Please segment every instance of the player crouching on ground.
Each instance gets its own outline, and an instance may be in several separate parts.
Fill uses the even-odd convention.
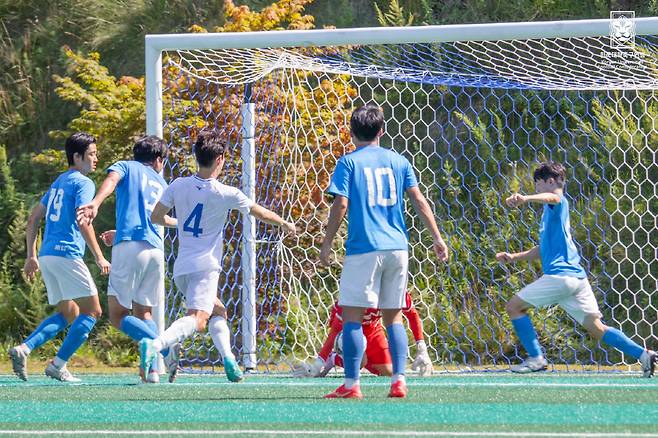
[[[645,349],[630,339],[618,329],[606,326],[601,320],[601,314],[585,271],[580,264],[580,257],[571,234],[569,216],[569,204],[564,194],[566,175],[565,169],[560,163],[546,162],[539,165],[534,172],[536,195],[523,195],[516,193],[506,199],[506,204],[510,207],[518,207],[526,203],[533,202],[544,204],[539,233],[539,245],[529,250],[516,253],[501,252],[496,254],[496,259],[503,263],[512,263],[518,261],[541,259],[544,275],[534,282],[524,288],[507,303],[506,308],[516,333],[529,356],[524,362],[511,368],[512,372],[525,373],[546,370],[547,362],[543,355],[534,327],[526,312],[531,307],[541,307],[557,304],[581,324],[593,338],[613,347],[640,361],[644,376],[651,377],[655,371],[657,356],[655,352]]]
[[[384,376],[392,376],[392,361],[384,328],[381,322],[381,313],[379,309],[370,308],[365,311],[362,325],[366,343],[364,358],[366,363],[362,366],[375,375]],[[317,357],[313,362],[297,364],[293,368],[293,376],[298,377],[324,377],[335,366],[344,367],[342,353],[333,350],[336,339],[343,329],[342,308],[336,301],[332,309],[329,322],[330,331]],[[416,342],[416,356],[411,366],[412,370],[417,371],[420,376],[430,376],[433,371],[432,365],[424,338],[422,322],[413,304],[411,296],[407,291],[405,295],[405,307],[401,310],[408,323]]]
[[[250,214],[264,222],[277,226],[294,235],[296,231],[294,224],[284,220],[277,214],[256,204],[236,188],[224,185],[217,180],[223,167],[228,146],[215,132],[201,131],[194,145],[194,152],[198,167],[196,175],[176,179],[165,191],[153,210],[151,220],[157,224],[166,224],[165,216],[174,207],[178,218],[177,234],[179,246],[174,266],[174,282],[186,299],[187,315],[177,320],[158,337],[153,340],[146,338],[140,342],[140,366],[147,374],[158,352],[192,336],[195,332],[204,330],[207,325],[214,344],[222,357],[228,380],[235,382],[242,380],[242,373],[231,350],[230,339],[226,310],[217,296],[223,249],[223,232],[229,211],[238,210],[244,214]]]

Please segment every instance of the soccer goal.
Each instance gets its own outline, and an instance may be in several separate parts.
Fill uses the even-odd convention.
[[[324,340],[331,305],[336,298],[340,267],[320,268],[317,257],[330,202],[324,194],[337,159],[350,150],[349,115],[356,106],[374,102],[383,108],[387,119],[383,144],[410,158],[452,252],[450,262],[443,266],[431,256],[430,241],[417,217],[410,216],[410,290],[423,320],[426,340],[436,369],[469,370],[505,367],[522,356],[503,307],[506,299],[540,274],[539,265],[500,266],[493,257],[497,251],[516,251],[536,244],[538,209],[508,210],[500,200],[513,191],[532,192],[532,167],[545,158],[564,162],[568,171],[567,195],[571,202],[572,229],[606,322],[621,329],[641,345],[658,347],[658,227],[658,93],[658,18],[618,18],[607,20],[211,34],[153,35],[146,36],[147,133],[162,136],[171,147],[165,177],[172,178],[195,171],[190,143],[204,126],[223,132],[232,146],[221,181],[241,188],[250,198],[296,222],[301,232],[296,238],[282,237],[276,229],[235,214],[226,225],[224,266],[219,293],[229,312],[236,352],[245,367],[287,372],[292,362],[314,356]],[[557,307],[534,312],[533,317],[550,364],[572,370],[629,369],[633,361],[588,339],[583,330]],[[210,367],[221,363],[208,336],[199,335],[185,347],[185,363]],[[169,280],[160,325],[171,322],[182,313],[182,298]],[[167,234],[168,276],[175,256],[176,235]],[[343,247],[335,247],[338,260]]]

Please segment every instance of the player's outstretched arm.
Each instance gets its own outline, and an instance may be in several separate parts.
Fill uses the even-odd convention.
[[[77,208],[76,213],[76,218],[79,225],[86,224],[91,224],[97,215],[98,213],[98,209],[104,200],[113,193],[117,185],[121,179],[121,176],[116,172],[109,172],[108,176],[105,179],[92,201]]]
[[[82,223],[84,224],[79,225],[80,231],[85,241],[86,242],[95,258],[95,262],[100,269],[102,275],[108,275],[110,271],[111,267],[110,263],[105,258],[103,254],[96,238],[93,226],[90,224],[86,224]]]
[[[38,232],[41,221],[46,216],[46,207],[39,202],[32,210],[28,218],[26,229],[26,240],[27,256],[23,270],[25,277],[31,282],[34,278],[36,273],[39,269],[39,263],[37,257],[37,251],[36,244]]]
[[[281,227],[287,232],[293,235],[296,235],[297,231],[294,223],[286,221],[277,214],[255,203],[250,210],[250,214],[263,222]]]
[[[433,239],[433,249],[439,260],[446,262],[448,260],[449,254],[448,248],[441,235],[435,220],[434,215],[424,195],[420,192],[419,187],[415,186],[408,189],[406,192],[410,199],[414,208],[431,234]]]
[[[505,264],[512,263],[519,261],[528,261],[538,259],[542,256],[540,256],[539,246],[535,246],[529,250],[516,253],[500,252],[495,255],[496,259],[500,262]]]
[[[330,259],[332,244],[333,240],[348,209],[349,201],[347,197],[337,195],[334,199],[330,212],[327,225],[325,231],[325,236],[322,243],[320,254],[320,262],[326,266],[330,265]]]
[[[167,214],[171,209],[173,207],[169,207],[159,202],[155,205],[150,218],[152,223],[158,225],[169,227],[176,227],[177,221],[175,218],[172,218]],[[173,220],[174,223],[173,226],[171,225]]]
[[[560,203],[561,199],[559,195],[552,193],[539,193],[531,195],[523,195],[518,193],[514,193],[505,200],[506,205],[513,208],[518,207],[524,204],[529,202],[533,202],[543,204],[550,204],[555,205]]]

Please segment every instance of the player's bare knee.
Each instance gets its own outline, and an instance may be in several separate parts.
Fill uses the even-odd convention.
[[[591,337],[599,341],[603,336],[608,327],[603,323],[598,315],[587,315],[584,320],[582,324],[583,326]]]
[[[133,315],[138,318],[142,320],[145,320],[152,319],[152,309],[151,307],[142,305],[137,303],[133,303]]]
[[[58,311],[63,315],[67,322],[72,323],[78,316],[80,312],[77,304],[73,301],[66,300],[68,301],[63,301],[58,304]]]
[[[212,312],[212,316],[218,316],[227,319],[227,312],[225,307],[222,302],[218,299],[215,302],[215,304]]]
[[[513,319],[523,316],[527,312],[521,300],[515,296],[506,303],[505,309],[509,316]]]

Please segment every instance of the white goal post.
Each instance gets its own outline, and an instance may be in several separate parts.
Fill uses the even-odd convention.
[[[402,147],[403,151],[430,169],[420,175],[431,184],[454,184],[460,205],[451,205],[441,188],[432,206],[450,216],[450,230],[463,242],[461,214],[471,208],[478,219],[485,216],[482,200],[472,201],[472,178],[483,172],[492,191],[496,186],[496,176],[489,176],[488,165],[508,168],[505,160],[518,159],[520,176],[526,176],[531,159],[546,156],[585,162],[592,173],[576,168],[573,178],[587,213],[580,217],[578,238],[584,239],[587,269],[605,277],[599,287],[610,291],[608,318],[620,324],[629,324],[639,314],[644,324],[633,333],[645,342],[658,342],[656,299],[647,288],[658,283],[658,267],[646,252],[656,251],[655,231],[648,229],[656,205],[646,193],[649,185],[655,187],[655,146],[627,158],[623,149],[642,138],[654,138],[643,127],[645,120],[631,108],[658,105],[654,90],[658,89],[658,62],[651,42],[631,53],[629,69],[612,66],[608,72],[596,71],[611,33],[611,19],[589,20],[264,32],[147,35],[145,41],[146,133],[165,138],[163,71],[170,67],[180,77],[240,88],[239,138],[240,188],[253,199],[260,184],[257,118],[262,93],[252,99],[252,84],[279,70],[304,70],[311,76],[267,79],[277,84],[288,82],[291,103],[300,87],[310,90],[328,79],[353,90],[366,90],[370,100],[387,99],[393,88],[397,94],[385,111],[394,118],[399,137],[390,134],[389,145],[398,143],[404,127],[418,145]],[[510,350],[510,332],[490,326],[490,316],[501,313],[492,299],[532,274],[514,273],[502,280],[496,268],[473,268],[480,277],[473,289],[484,291],[491,299],[469,296],[462,281],[471,271],[463,267],[482,260],[468,254],[445,274],[456,278],[440,283],[442,290],[455,289],[446,302],[430,279],[437,271],[426,271],[413,286],[432,301],[423,310],[435,362],[459,366],[510,363],[519,352]],[[294,303],[303,309],[312,306],[315,319],[306,322],[304,339],[286,333],[287,328],[277,331],[285,317],[272,322],[258,312],[259,290],[257,244],[272,242],[258,235],[253,217],[241,218],[240,257],[234,270],[242,285],[238,304],[240,321],[233,321],[233,327],[239,327],[241,360],[246,368],[301,359],[315,353],[323,333],[328,304],[315,300],[313,279],[302,278],[303,286],[291,285],[304,263],[291,262],[293,251],[274,263],[288,289],[304,290]],[[555,363],[589,365],[588,353],[594,362],[626,367],[631,363],[622,358],[598,360],[602,350],[562,337],[554,345]],[[204,105],[211,107],[203,116],[207,120],[221,118],[216,101],[209,103],[200,94],[186,93],[183,103],[170,104],[173,112],[183,108],[196,118]],[[375,56],[364,64],[365,55],[324,55],[317,58],[304,49],[338,47],[347,51],[381,46],[382,60]],[[301,193],[332,170],[330,159],[319,167],[311,182],[296,176],[298,187],[281,176],[277,190]],[[658,36],[658,17],[634,19],[636,36]],[[259,331],[269,323],[282,339],[259,350]],[[306,126],[278,126],[280,137],[309,136]],[[434,306],[467,310],[473,314],[465,320],[453,315],[437,315]],[[515,220],[496,211],[494,228],[513,230]],[[153,311],[160,330],[165,329],[165,296]],[[630,285],[642,287],[642,304],[627,303]],[[592,248],[599,248],[598,238],[611,242],[610,256],[599,257]],[[528,227],[512,232],[531,238],[531,218],[519,219]],[[263,306],[279,313],[292,306],[287,301]],[[511,184],[519,184],[516,167],[502,178]],[[591,143],[608,141],[607,158]],[[288,216],[295,210],[284,195],[281,207]],[[546,336],[554,340],[559,329],[544,324]],[[638,170],[632,160],[642,161],[653,154],[654,160]],[[172,52],[181,62],[163,63],[163,54]],[[609,195],[595,192],[602,182],[611,186]],[[495,233],[488,225],[483,224],[472,233]],[[298,175],[279,158],[281,172]],[[477,162],[477,169],[459,167],[465,160]],[[205,351],[193,357],[214,365]],[[568,150],[570,138],[586,152]],[[412,105],[416,115],[404,115],[403,104]],[[299,110],[280,109],[296,113],[284,120],[299,120]],[[596,206],[585,201],[586,195],[595,193]],[[414,221],[412,232],[421,242],[420,229]],[[450,149],[456,140],[463,143],[461,152]],[[437,56],[443,44],[451,44],[443,57]],[[429,46],[438,52],[414,53]],[[532,152],[524,151],[524,140],[532,144]],[[606,217],[598,219],[596,209],[598,204]],[[431,150],[431,144],[442,143],[442,149]],[[454,175],[453,181],[442,180],[444,174]],[[439,334],[450,326],[450,337]],[[538,121],[528,125],[528,113]],[[607,166],[621,170],[612,176]],[[587,226],[598,230],[591,238]],[[464,153],[472,144],[475,155]],[[421,65],[424,58],[429,63],[425,71]],[[178,124],[172,131],[185,133]],[[331,119],[340,133],[340,122]],[[285,345],[292,336],[295,346]],[[246,72],[252,66],[263,71]],[[548,119],[560,119],[559,126]],[[312,333],[314,323],[320,335]],[[598,140],[582,140],[587,135]]]

